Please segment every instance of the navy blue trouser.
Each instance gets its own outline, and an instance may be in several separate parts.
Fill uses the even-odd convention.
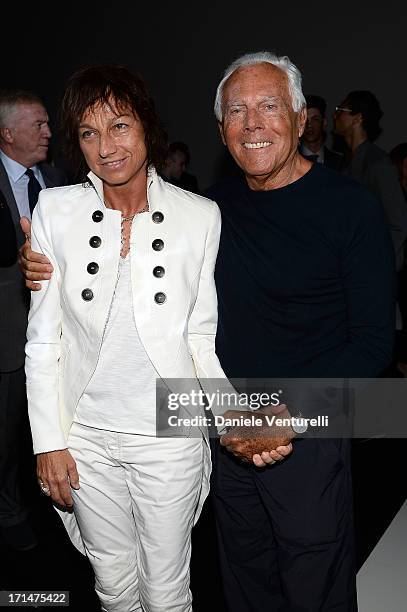
[[[221,446],[217,440],[212,440],[213,469],[212,480],[212,496],[216,518],[224,592],[229,612],[326,612],[353,612],[357,611],[352,496],[350,461],[350,442],[346,440],[299,439],[294,441],[292,454],[281,462],[264,468],[242,463]]]

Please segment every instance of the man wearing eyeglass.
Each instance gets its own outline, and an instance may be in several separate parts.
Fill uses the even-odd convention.
[[[387,219],[396,256],[397,269],[400,270],[403,262],[403,248],[407,235],[407,206],[393,166],[387,153],[374,144],[382,130],[379,124],[383,113],[376,97],[369,90],[351,91],[335,109],[334,116],[334,133],[343,137],[349,150],[350,160],[345,172],[366,186],[382,203]]]

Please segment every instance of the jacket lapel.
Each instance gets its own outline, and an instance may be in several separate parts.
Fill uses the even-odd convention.
[[[8,205],[15,225],[19,226],[20,219],[20,215],[18,209],[11,186],[7,173],[3,164],[0,159],[0,188],[3,194],[6,199]]]

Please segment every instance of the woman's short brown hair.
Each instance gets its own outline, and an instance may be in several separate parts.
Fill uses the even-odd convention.
[[[144,129],[148,165],[154,165],[159,171],[164,163],[166,152],[166,134],[158,118],[153,101],[141,76],[120,65],[95,65],[78,69],[69,79],[63,97],[61,107],[60,121],[65,153],[78,179],[84,181],[89,170],[79,145],[78,126],[85,112],[100,103],[114,104],[117,110],[130,109],[139,117]]]

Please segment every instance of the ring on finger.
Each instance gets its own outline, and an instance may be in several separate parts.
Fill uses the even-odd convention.
[[[42,480],[39,480],[39,483],[42,494],[43,492],[45,495],[49,495],[50,493],[50,489],[44,484]]]

